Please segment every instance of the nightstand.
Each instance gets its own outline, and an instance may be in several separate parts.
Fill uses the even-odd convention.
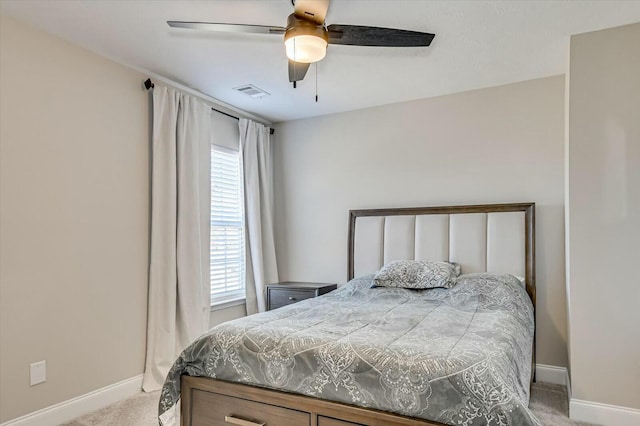
[[[337,284],[308,282],[282,282],[280,283],[267,285],[267,311],[295,303],[299,301],[319,296],[327,293],[337,288]]]

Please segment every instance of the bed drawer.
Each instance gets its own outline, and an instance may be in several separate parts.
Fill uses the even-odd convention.
[[[299,426],[310,425],[310,414],[308,413],[273,405],[265,404],[220,394],[193,389],[191,397],[193,415],[191,419],[191,426],[251,426],[255,425],[274,426]]]
[[[318,426],[363,426],[363,425],[356,423],[348,422],[346,421],[318,415],[317,420],[317,422]]]

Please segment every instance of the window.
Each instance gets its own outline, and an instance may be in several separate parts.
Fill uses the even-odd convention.
[[[245,298],[244,224],[242,184],[242,178],[239,152],[215,146],[211,147],[211,208],[210,231],[210,263],[211,285],[211,305]]]

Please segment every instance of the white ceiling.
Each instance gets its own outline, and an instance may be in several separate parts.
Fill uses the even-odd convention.
[[[432,32],[437,35],[429,48],[396,48],[329,46],[327,57],[318,64],[318,86],[319,102],[315,102],[315,76],[313,65],[296,90],[288,83],[286,58],[281,36],[188,31],[168,28],[166,20],[186,20],[286,26],[286,18],[292,11],[290,0],[219,0],[215,1],[165,0],[0,0],[1,12],[115,60],[162,75],[227,103],[275,122],[441,95],[564,73],[569,35],[640,22],[640,1],[463,1],[333,0],[326,18],[326,23],[379,26]],[[270,93],[269,97],[253,99],[232,89],[250,82]]]

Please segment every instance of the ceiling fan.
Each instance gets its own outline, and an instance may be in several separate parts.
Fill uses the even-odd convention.
[[[429,46],[435,34],[398,29],[352,25],[339,25],[333,24],[326,27],[325,18],[331,0],[291,0],[295,10],[288,18],[286,27],[242,24],[199,22],[167,21],[169,27],[228,32],[284,35],[286,54],[289,60],[289,80],[296,87],[296,82],[304,79],[310,64],[321,60],[325,57],[328,44],[363,46],[406,47]]]

